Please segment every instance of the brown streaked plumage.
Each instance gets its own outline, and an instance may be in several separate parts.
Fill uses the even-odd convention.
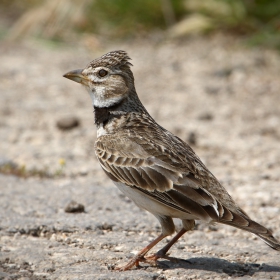
[[[250,219],[248,215],[239,207],[215,177],[205,166],[191,148],[183,141],[156,123],[146,110],[140,101],[135,90],[133,73],[130,69],[131,64],[128,60],[130,59],[124,51],[113,51],[91,62],[85,69],[68,72],[65,77],[85,85],[91,97],[94,108],[98,136],[95,146],[96,155],[104,171],[120,190],[139,206],[155,215],[162,227],[162,234],[142,250],[129,262],[118,270],[127,270],[134,266],[138,266],[140,261],[154,262],[159,258],[171,259],[166,254],[172,245],[187,231],[193,228],[196,220],[212,221],[222,223],[254,233],[273,249],[280,251],[280,243],[272,235],[271,231]],[[145,256],[150,249],[165,237],[174,233],[175,228],[172,218],[178,218],[182,220],[182,228],[168,244],[156,253],[150,256]]]

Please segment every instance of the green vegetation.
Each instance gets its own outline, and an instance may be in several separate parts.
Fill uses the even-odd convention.
[[[119,37],[143,34],[153,29],[158,29],[165,30],[169,25],[178,21],[185,15],[184,1],[180,0],[166,1],[171,4],[167,7],[163,5],[164,1],[156,0],[153,1],[149,0],[135,0],[131,1],[123,0],[107,0],[105,1],[94,1],[89,5],[89,9],[87,11],[87,31],[93,31],[98,33],[103,32],[107,35],[115,37]]]
[[[59,159],[58,164],[59,162],[59,165],[55,171],[51,172],[49,171],[48,167],[36,167],[27,169],[25,165],[19,165],[12,162],[8,162],[0,165],[0,173],[8,175],[14,175],[14,176],[26,178],[31,177],[48,178],[52,178],[63,177],[64,175],[64,170],[66,163],[64,159]]]
[[[211,18],[216,24],[216,30],[221,30],[225,32],[239,36],[245,37],[250,44],[257,45],[262,45],[280,49],[280,0],[202,0],[198,1],[194,0],[186,0],[186,5],[188,12],[199,13]]]
[[[155,30],[166,30],[171,26],[190,16],[197,15],[196,19],[202,19],[204,28],[206,28],[205,23],[209,22],[211,32],[221,31],[245,38],[252,44],[263,45],[280,49],[280,0],[151,0],[135,0],[131,1],[125,0],[57,0],[29,0],[25,1],[9,0],[0,0],[1,16],[11,18],[10,24],[22,19],[17,26],[19,30],[15,32],[16,27],[11,29],[17,35],[25,32],[34,36],[41,36],[45,38],[64,39],[64,35],[72,32],[96,34],[103,37],[111,39],[144,36]],[[194,32],[203,33],[196,29],[185,28]],[[28,14],[29,18],[23,16]],[[191,25],[190,21],[185,23]],[[31,33],[26,31],[31,29]],[[34,13],[30,12],[33,8]]]

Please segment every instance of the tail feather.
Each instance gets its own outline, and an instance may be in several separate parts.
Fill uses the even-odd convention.
[[[270,230],[250,219],[247,215],[239,214],[231,212],[231,213],[234,217],[230,220],[232,221],[227,220],[223,220],[223,219],[219,220],[220,223],[226,224],[246,231],[250,232],[254,234],[260,238],[269,246],[273,249],[276,250],[280,251],[280,242],[276,239],[275,239]],[[241,223],[237,223],[240,219],[240,217],[247,221],[246,226],[243,222]]]
[[[265,234],[267,235],[261,234],[255,234],[260,238],[269,246],[273,249],[279,251],[280,251],[280,242],[274,238],[272,234]]]

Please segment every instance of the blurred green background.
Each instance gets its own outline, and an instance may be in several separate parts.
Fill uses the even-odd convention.
[[[246,43],[280,49],[280,0],[148,0],[136,0],[132,1],[124,0],[49,0],[45,1],[39,0],[0,0],[0,34],[1,38],[17,39],[32,36],[60,41],[75,40],[79,34],[93,34],[98,38],[113,40],[148,36],[152,37],[157,35],[178,38],[192,36],[196,34],[211,34],[217,32],[221,32],[240,37]]]

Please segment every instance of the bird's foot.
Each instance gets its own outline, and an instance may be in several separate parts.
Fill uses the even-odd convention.
[[[172,262],[178,262],[178,259],[171,257],[161,250],[156,253],[145,257],[145,262],[147,262],[155,265],[157,264],[157,260],[160,259],[166,259]]]
[[[125,271],[131,269],[133,266],[140,267],[139,263],[145,259],[144,257],[140,255],[137,255],[131,259],[128,263],[122,266],[115,267],[114,270],[121,271]]]
[[[178,262],[178,259],[170,257],[164,253],[160,251],[159,251],[156,253],[145,257],[141,255],[137,255],[133,258],[126,264],[122,266],[115,267],[114,270],[121,271],[125,271],[131,269],[133,266],[140,267],[140,262],[142,262],[150,264],[156,266],[157,264],[157,260],[161,258],[164,259],[166,259],[173,262]]]
[[[170,261],[174,263],[178,263],[178,262],[182,261],[182,259],[178,259],[178,258],[171,257],[164,252],[166,251],[161,251],[161,250],[156,253],[145,257],[144,261],[143,259],[142,261],[153,264],[153,265],[157,265],[157,260],[160,259],[165,259]],[[183,260],[184,261],[190,263],[191,265],[191,262],[186,260]]]

